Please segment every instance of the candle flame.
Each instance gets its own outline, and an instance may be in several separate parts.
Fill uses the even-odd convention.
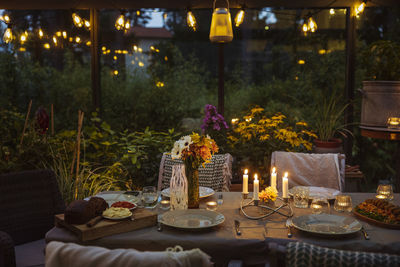
[[[248,174],[248,169],[245,169],[244,174]]]
[[[287,178],[288,176],[288,172],[285,172],[284,174],[284,178]]]
[[[275,173],[276,172],[276,168],[274,167],[273,166],[272,173]]]
[[[254,179],[255,181],[258,180],[258,175],[256,174],[254,174]]]

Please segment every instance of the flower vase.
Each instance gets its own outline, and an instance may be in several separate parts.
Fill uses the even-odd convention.
[[[172,176],[170,182],[170,204],[171,210],[180,210],[187,209],[188,207],[188,187],[187,180],[185,174],[185,168],[183,164],[175,164],[177,165],[173,165],[172,172]]]
[[[185,169],[188,185],[188,208],[191,209],[199,208],[199,174],[198,169],[193,169],[191,166],[185,165]]]

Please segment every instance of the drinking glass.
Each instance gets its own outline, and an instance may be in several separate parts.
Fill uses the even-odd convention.
[[[330,205],[327,199],[322,197],[315,197],[312,201],[311,205],[310,205],[313,214],[319,214],[324,213],[329,214],[330,212]]]
[[[293,193],[294,205],[295,207],[300,208],[308,208],[309,194],[309,188],[307,187],[296,187]]]
[[[142,195],[142,199],[145,207],[154,207],[157,203],[158,195],[157,190],[155,186],[145,186],[147,187],[143,187]]]
[[[352,201],[350,196],[346,195],[337,195],[334,204],[334,209],[339,212],[343,212],[346,211],[351,212],[352,210]]]
[[[391,185],[387,184],[382,184],[378,186],[377,191],[377,198],[392,200],[393,200],[394,196],[393,193],[393,189]]]

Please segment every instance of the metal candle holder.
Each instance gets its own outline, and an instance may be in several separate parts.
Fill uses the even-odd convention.
[[[275,213],[276,213],[283,216],[288,218],[293,216],[293,211],[291,207],[289,202],[289,198],[285,198],[277,197],[277,201],[278,200],[282,202],[279,206],[275,208],[263,205],[260,205],[260,201],[259,200],[251,199],[249,203],[244,203],[247,198],[247,194],[243,194],[243,197],[241,201],[240,208],[241,211],[244,215],[246,217],[253,220],[256,220],[265,218]],[[245,207],[246,208],[251,206],[254,206],[262,208],[262,209],[267,211],[266,213],[260,216],[252,216],[248,215],[245,211]],[[284,207],[288,207],[288,212],[282,212]]]

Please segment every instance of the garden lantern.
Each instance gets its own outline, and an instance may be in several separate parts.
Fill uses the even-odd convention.
[[[224,43],[232,41],[233,37],[233,35],[231,17],[229,10],[229,4],[228,0],[226,1],[227,3],[227,8],[215,8],[215,6],[216,0],[214,0],[213,7],[213,12],[209,37],[212,43],[213,42]]]

